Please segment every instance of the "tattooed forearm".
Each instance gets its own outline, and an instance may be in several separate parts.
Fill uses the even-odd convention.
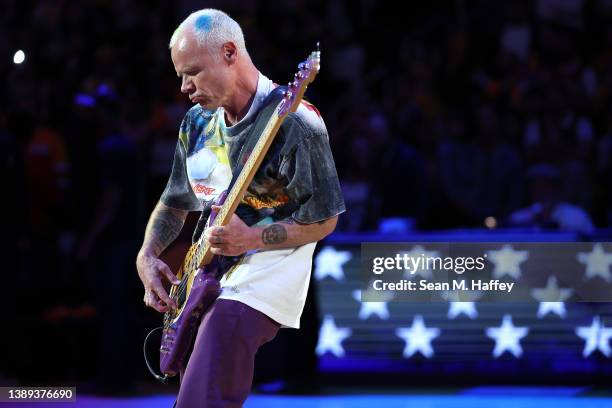
[[[337,220],[337,216],[324,220],[324,223],[317,223],[305,224],[291,217],[286,218],[264,226],[254,226],[250,228],[256,229],[256,234],[252,235],[254,237],[252,248],[255,249],[269,250],[289,248],[294,248],[309,243],[319,241],[332,232],[335,227]]]
[[[158,205],[152,214],[145,233],[145,237],[143,247],[152,250],[155,256],[159,256],[176,238],[179,234],[183,226],[187,213]]]
[[[276,223],[265,228],[262,232],[262,240],[264,244],[269,245],[284,243],[287,239],[287,231],[283,225]]]
[[[178,236],[182,228],[184,221],[185,220],[178,217],[169,210],[163,210],[158,213],[158,216],[152,226],[152,231],[160,244],[166,247]]]

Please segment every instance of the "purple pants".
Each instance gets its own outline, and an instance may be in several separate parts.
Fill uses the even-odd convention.
[[[240,302],[226,299],[217,299],[206,314],[202,318],[191,355],[185,370],[181,372],[180,388],[176,404],[176,408],[226,408],[241,407],[251,391],[254,369],[254,360],[256,352],[260,346],[274,338],[281,325],[262,313]]]

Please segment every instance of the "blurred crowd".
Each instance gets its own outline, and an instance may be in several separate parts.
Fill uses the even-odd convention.
[[[398,223],[381,223],[385,218],[410,217],[401,228],[512,227],[570,230],[588,234],[596,227],[609,227],[612,223],[611,178],[612,133],[610,83],[612,76],[611,30],[612,1],[553,1],[544,0],[520,2],[461,1],[423,5],[407,13],[395,13],[384,5],[362,2],[362,10],[355,16],[338,1],[328,7],[328,13],[337,15],[328,30],[341,38],[329,58],[329,74],[334,80],[336,98],[324,110],[351,213],[343,220],[348,230],[391,228]]]
[[[143,296],[133,265],[147,217],[163,189],[170,170],[179,124],[189,105],[169,58],[168,42],[174,28],[192,10],[213,6],[228,12],[242,25],[251,57],[263,73],[282,85],[292,78],[298,64],[321,42],[322,71],[306,95],[324,116],[348,208],[337,229],[345,232],[484,227],[512,227],[568,230],[586,234],[612,225],[612,0],[549,0],[497,2],[488,0],[413,2],[403,5],[371,0],[298,1],[230,0],[222,1],[52,0],[31,1],[5,0],[0,7],[0,74],[5,80],[0,97],[0,148],[3,189],[4,226],[1,244],[7,254],[8,286],[28,290],[31,300],[20,305],[24,317],[14,324],[30,336],[19,348],[32,351],[41,341],[87,354],[88,343],[66,344],[49,329],[46,338],[40,338],[28,319],[41,319],[47,323],[100,319],[94,326],[106,333],[99,346],[142,337],[132,325],[121,326],[111,317],[95,316],[102,309],[110,316],[144,313],[124,299]],[[114,347],[98,362],[104,373],[116,372],[116,366],[141,357],[123,354]],[[28,363],[15,358],[5,360],[12,369],[28,373]],[[60,368],[57,355],[33,356]],[[12,62],[17,49],[23,51],[26,59],[20,64]],[[94,288],[79,298],[75,287]],[[19,302],[16,291],[2,301]],[[58,299],[73,306],[58,309]]]

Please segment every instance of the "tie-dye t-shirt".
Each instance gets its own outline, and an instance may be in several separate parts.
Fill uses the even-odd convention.
[[[342,213],[345,208],[324,122],[314,106],[304,100],[296,112],[288,114],[236,213],[249,225],[270,223],[277,220],[292,218],[300,223],[315,223]],[[250,136],[259,137],[258,129],[263,127],[265,121],[256,120],[261,109],[263,117],[275,106],[274,85],[266,76],[259,74],[257,91],[247,115],[234,126],[226,127],[223,108],[210,112],[197,105],[190,109],[182,122],[171,175],[161,200],[166,206],[191,211],[202,210],[204,220],[208,215],[213,199],[228,187],[233,171],[237,171],[248,156],[244,146],[253,147],[247,140]],[[307,292],[315,243],[309,243],[296,248],[248,252],[236,267],[222,279],[222,298],[240,301],[260,311],[284,326],[298,327]],[[196,228],[196,236],[202,229]]]

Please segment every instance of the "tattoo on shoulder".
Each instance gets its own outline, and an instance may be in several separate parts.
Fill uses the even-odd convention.
[[[287,237],[287,232],[284,226],[280,224],[276,223],[265,228],[262,232],[262,240],[264,244],[278,244],[286,241]]]

